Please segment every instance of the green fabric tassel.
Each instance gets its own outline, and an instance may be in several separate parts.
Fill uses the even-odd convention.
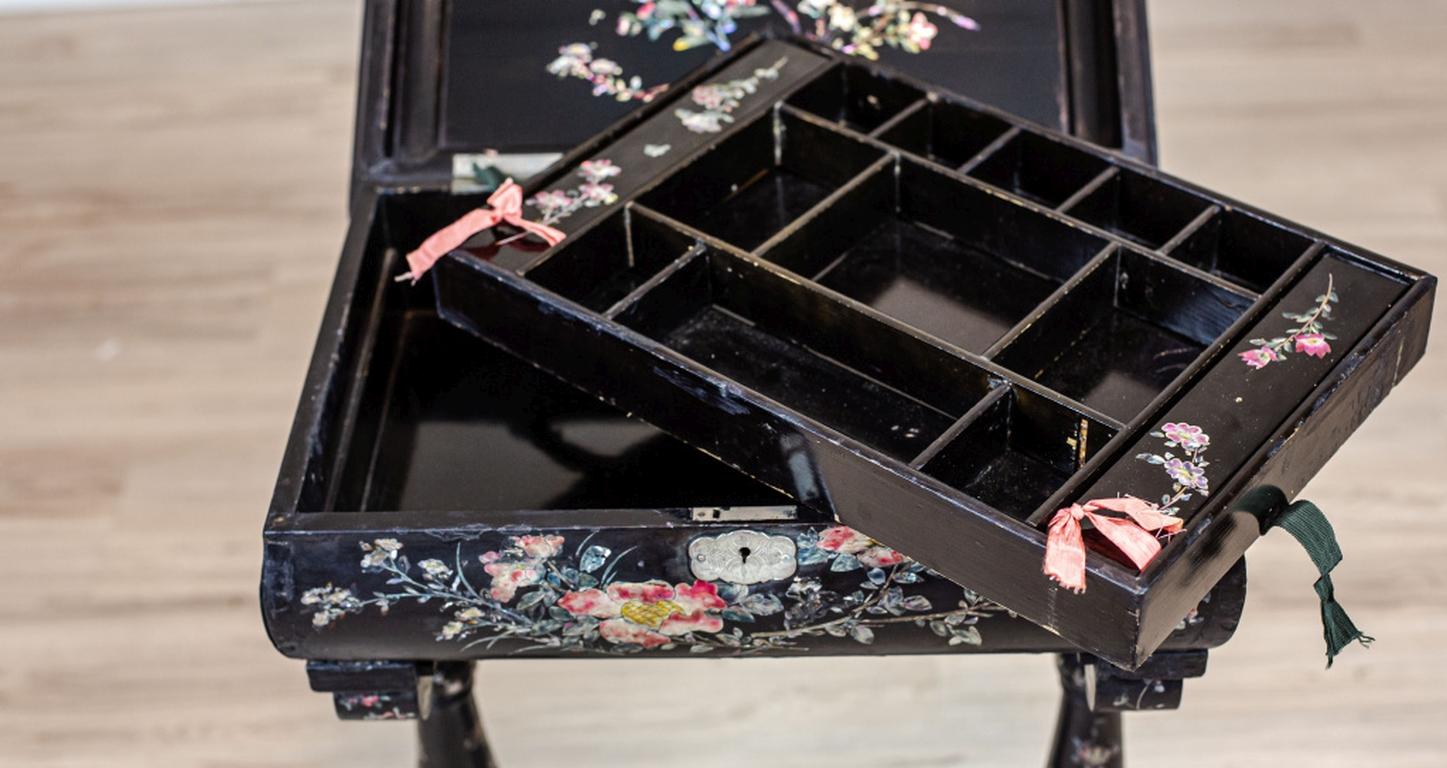
[[[473,174],[473,180],[478,186],[480,191],[494,191],[507,179],[506,175],[492,165],[483,165],[474,161],[472,166]]]
[[[1321,602],[1322,621],[1327,650],[1327,668],[1331,667],[1334,657],[1355,640],[1368,647],[1374,639],[1357,628],[1334,597],[1334,588],[1329,573],[1343,558],[1332,527],[1320,509],[1309,501],[1299,501],[1292,504],[1273,522],[1274,526],[1284,529],[1300,543],[1318,569],[1320,576],[1314,585]]]

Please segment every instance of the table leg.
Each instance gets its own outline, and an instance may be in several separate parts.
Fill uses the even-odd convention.
[[[1062,699],[1057,724],[1047,768],[1123,768],[1120,712],[1092,712],[1087,696],[1086,685],[1086,667],[1094,661],[1078,654],[1063,654],[1057,657],[1062,691]]]
[[[431,691],[430,710],[425,718],[418,720],[419,752],[419,768],[497,768],[483,732],[478,711],[472,693],[473,666],[472,662],[440,662],[435,666]]]

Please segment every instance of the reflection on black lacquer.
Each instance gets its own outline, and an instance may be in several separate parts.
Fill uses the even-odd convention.
[[[397,376],[386,405],[387,419],[375,438],[375,455],[365,508],[375,510],[606,509],[787,504],[789,500],[636,419],[629,418],[569,386],[421,311],[409,314],[402,336]]]

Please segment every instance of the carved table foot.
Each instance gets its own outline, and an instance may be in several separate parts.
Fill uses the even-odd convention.
[[[472,662],[450,662],[436,664],[433,675],[430,712],[418,722],[419,748],[419,767],[424,768],[496,768],[482,728],[477,708],[472,695]]]
[[[1118,711],[1093,711],[1087,693],[1087,668],[1095,662],[1089,657],[1076,654],[1063,654],[1057,657],[1062,691],[1061,705],[1047,768],[1122,768],[1121,719]]]

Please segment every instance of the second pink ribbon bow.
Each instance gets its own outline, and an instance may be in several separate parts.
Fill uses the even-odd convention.
[[[398,279],[409,279],[414,283],[434,265],[445,254],[459,247],[475,234],[504,223],[541,238],[550,248],[566,239],[565,233],[548,225],[527,220],[522,216],[523,196],[521,187],[509,178],[488,197],[487,206],[473,210],[429,237],[417,248],[406,255],[409,271]]]
[[[1057,510],[1049,525],[1043,570],[1045,574],[1067,589],[1079,593],[1085,590],[1085,549],[1081,520],[1086,519],[1141,571],[1161,549],[1156,532],[1175,533],[1181,530],[1183,520],[1160,512],[1157,506],[1137,498],[1127,496],[1118,498],[1097,499]],[[1117,513],[1116,515],[1102,514],[1102,511]]]

